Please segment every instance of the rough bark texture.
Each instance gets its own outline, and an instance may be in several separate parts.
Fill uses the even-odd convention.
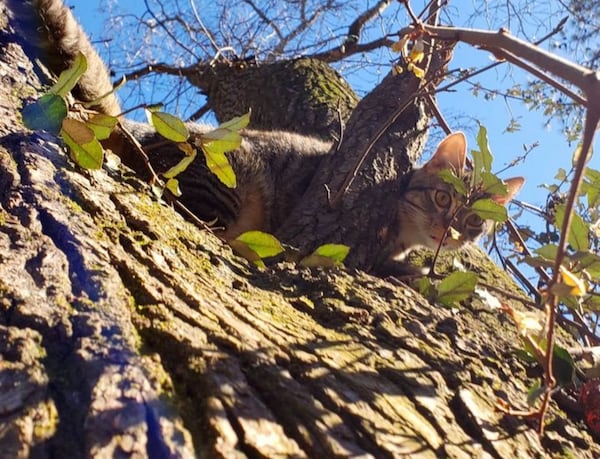
[[[334,69],[324,62],[314,59],[305,58],[257,65],[249,62],[241,62],[211,66],[198,66],[195,71],[186,70],[185,75],[191,83],[203,89],[207,97],[209,106],[215,113],[219,121],[223,122],[246,113],[252,108],[251,127],[256,129],[275,130],[286,130],[320,137],[326,139],[339,138],[340,128],[340,121],[345,121],[358,102],[358,98],[348,84]]]
[[[197,230],[169,208],[151,199],[147,187],[124,169],[84,173],[72,166],[55,137],[25,132],[17,116],[22,97],[35,92],[30,63],[5,32],[0,33],[0,243],[0,450],[2,457],[213,457],[217,458],[330,457],[424,458],[447,457],[599,457],[600,451],[575,413],[573,421],[558,405],[552,405],[546,437],[541,441],[526,422],[494,411],[495,398],[521,403],[539,370],[514,356],[520,341],[510,321],[478,300],[453,311],[430,303],[412,290],[358,272],[306,270],[285,265],[261,272],[236,257],[211,234]],[[518,294],[518,288],[475,248],[464,256],[504,290]]]
[[[346,262],[349,266],[356,267],[369,271],[388,258],[388,251],[397,211],[397,202],[403,176],[411,169],[422,152],[427,138],[429,116],[423,96],[415,97],[423,83],[408,71],[396,76],[390,74],[370,93],[359,103],[349,119],[343,138],[332,154],[323,160],[311,186],[300,203],[277,233],[285,241],[309,251],[325,242],[342,243],[354,248]],[[426,78],[435,87],[441,80],[440,76],[451,57],[451,47],[436,47]]]

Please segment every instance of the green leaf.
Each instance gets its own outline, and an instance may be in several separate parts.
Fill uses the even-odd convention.
[[[177,179],[174,178],[170,178],[165,184],[165,188],[169,190],[175,197],[179,197],[182,194],[179,187],[179,183]]]
[[[200,145],[205,157],[207,166],[211,172],[215,174],[223,184],[230,188],[235,188],[237,183],[235,174],[228,159],[224,153],[218,141],[215,141]]]
[[[234,118],[222,124],[214,130],[201,135],[199,141],[195,142],[196,146],[200,147],[204,153],[206,158],[207,166],[225,185],[231,188],[236,188],[236,179],[235,174],[227,158],[224,153],[238,149],[242,143],[242,138],[238,131],[246,126],[249,122],[249,112],[248,114]]]
[[[68,93],[72,90],[87,69],[87,58],[79,51],[71,67],[61,73],[57,81],[48,92],[54,94],[62,97],[66,97]]]
[[[600,279],[600,255],[587,251],[583,252],[577,252],[568,258],[573,261],[577,262],[576,269],[574,269],[578,272],[584,270],[590,275],[592,279]]]
[[[575,367],[573,359],[567,350],[559,345],[555,345],[553,352],[553,374],[560,386],[569,386],[573,381],[575,371]]]
[[[449,169],[444,169],[439,171],[437,175],[445,182],[453,186],[454,190],[461,195],[466,196],[467,192],[467,187],[465,183],[462,179],[458,177]]]
[[[108,138],[118,121],[116,117],[103,114],[96,114],[87,121],[86,124],[89,128],[93,130],[97,139],[100,140],[104,140]]]
[[[543,246],[542,246],[535,250],[534,252],[543,258],[547,260],[551,261],[555,260],[558,252],[558,246],[554,244],[548,244]]]
[[[535,267],[549,268],[554,266],[554,261],[552,261],[542,257],[534,257],[526,256],[521,260],[525,263],[530,266]]]
[[[527,403],[529,407],[534,406],[536,402],[545,391],[545,388],[541,386],[541,383],[538,379],[528,391],[527,396]]]
[[[489,148],[487,136],[487,130],[484,126],[480,124],[476,140],[479,150],[472,150],[471,155],[473,159],[473,172],[472,176],[473,184],[476,185],[481,182],[481,172],[491,172],[493,157]]]
[[[278,239],[272,235],[261,231],[249,231],[242,234],[235,239],[237,241],[245,244],[261,258],[272,257],[284,251],[284,249]]]
[[[569,234],[567,239],[569,244],[577,251],[585,251],[589,249],[589,225],[577,214],[573,212]],[[563,205],[559,205],[556,210],[556,227],[561,230],[564,220],[566,207]]]
[[[100,169],[102,165],[104,153],[102,147],[96,138],[93,131],[82,122],[74,119],[66,118],[63,122],[62,129],[60,134],[70,149],[72,159],[81,167],[88,169]]]
[[[435,291],[434,286],[430,278],[426,276],[424,276],[419,279],[418,284],[418,289],[420,294],[429,299],[435,297],[434,295]]]
[[[507,211],[505,207],[495,202],[491,199],[486,198],[475,201],[469,208],[474,212],[481,218],[485,220],[492,220],[500,222],[506,221],[508,217]]]
[[[234,240],[229,241],[229,244],[234,251],[236,253],[240,256],[253,263],[260,268],[264,268],[265,264],[262,260],[260,256],[245,243],[234,239]]]
[[[45,130],[54,134],[58,134],[61,129],[63,120],[66,118],[68,111],[67,104],[63,98],[54,94],[45,94],[36,101],[26,106],[22,110],[23,121],[26,127],[33,130]]]
[[[582,182],[581,189],[583,195],[587,195],[587,206],[591,209],[597,206],[599,202],[600,194],[600,171],[595,170],[588,167],[585,172],[585,180]]]
[[[340,244],[326,244],[319,247],[311,254],[301,260],[300,265],[308,267],[331,267],[341,265],[348,254],[350,250],[350,247]]]
[[[238,131],[244,128],[249,124],[250,120],[250,112],[238,117],[235,117],[228,121],[221,124],[218,128],[223,128],[228,129],[234,131]]]
[[[162,175],[168,179],[172,179],[188,168],[191,163],[195,160],[196,156],[194,153],[192,156],[186,156],[179,161],[176,165],[172,167]]]
[[[554,178],[557,180],[561,181],[565,181],[567,178],[566,170],[563,168],[559,168]]]
[[[600,296],[595,295],[591,295],[587,298],[586,298],[582,305],[584,309],[584,311],[599,312],[600,312]]]
[[[150,119],[152,124],[160,135],[175,142],[185,142],[189,137],[189,131],[181,119],[168,113],[156,111],[150,111]]]
[[[452,305],[469,297],[473,294],[479,276],[473,272],[468,272],[456,271],[451,274],[441,281],[437,288],[437,296],[436,301],[448,306]]]
[[[489,172],[482,172],[481,177],[483,188],[482,186],[482,191],[491,195],[506,196],[508,193],[507,185],[499,178],[496,175]]]
[[[333,260],[337,263],[342,263],[345,259],[350,251],[350,247],[346,245],[340,244],[325,244],[320,246],[316,249],[314,253],[329,258]]]

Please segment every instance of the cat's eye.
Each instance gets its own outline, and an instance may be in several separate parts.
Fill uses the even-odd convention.
[[[449,208],[451,203],[451,197],[449,193],[445,191],[441,190],[436,190],[436,191],[434,195],[435,204],[440,207],[443,208]]]
[[[483,225],[483,221],[479,215],[472,213],[466,218],[465,223],[468,226],[476,228],[480,227]]]

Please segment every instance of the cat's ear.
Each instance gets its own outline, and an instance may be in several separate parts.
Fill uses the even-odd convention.
[[[523,177],[515,177],[511,178],[502,180],[506,185],[508,191],[506,195],[495,195],[491,197],[492,200],[501,205],[507,205],[516,195],[524,184],[525,180]]]
[[[466,154],[466,139],[465,134],[459,131],[448,135],[439,145],[436,151],[432,157],[423,167],[430,172],[438,172],[445,169],[450,169],[458,176],[462,176],[465,164]]]

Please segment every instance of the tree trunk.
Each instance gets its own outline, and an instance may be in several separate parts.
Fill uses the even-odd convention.
[[[346,261],[348,265],[369,271],[386,260],[395,229],[400,180],[420,156],[425,145],[430,114],[427,109],[421,81],[410,72],[405,72],[399,75],[389,75],[370,93],[361,101],[351,115],[340,144],[323,161],[303,199],[277,233],[280,238],[294,246],[303,248],[308,251],[325,242],[343,243],[352,249]],[[438,85],[451,56],[451,48],[442,46],[435,49],[426,79],[431,83],[428,91]]]
[[[346,121],[358,102],[358,98],[345,80],[331,67],[326,63],[315,59],[302,58],[298,59],[259,64],[244,61],[210,66],[205,64],[189,69],[185,69],[184,73],[191,84],[201,88],[208,98],[208,105],[214,112],[219,121],[223,122],[246,113],[252,108],[250,128],[268,130],[285,130],[327,139],[337,139],[341,128],[340,123]]]
[[[208,457],[213,458],[334,457],[495,457],[599,457],[600,449],[581,425],[553,403],[544,442],[524,420],[503,415],[493,408],[498,397],[521,405],[539,370],[514,356],[520,341],[512,323],[478,299],[453,310],[430,304],[413,289],[374,278],[361,272],[307,270],[284,264],[263,272],[236,257],[213,236],[187,223],[172,209],[151,199],[148,187],[125,169],[81,172],[68,159],[54,136],[25,132],[18,114],[22,96],[35,96],[38,83],[25,56],[6,31],[5,14],[0,3],[0,207],[0,449],[3,457]],[[518,294],[517,287],[475,248],[469,260],[502,289]]]

